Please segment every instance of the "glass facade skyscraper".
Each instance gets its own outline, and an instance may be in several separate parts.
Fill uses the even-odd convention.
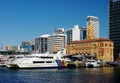
[[[109,0],[109,39],[111,39],[114,43],[114,55],[116,56],[120,56],[120,0]]]
[[[77,25],[74,26],[74,27],[66,30],[67,40],[67,42],[70,42],[78,40],[82,40],[86,39],[86,28],[82,27],[80,27]]]
[[[80,40],[82,40],[86,39],[86,28],[81,27],[80,29],[79,27],[80,31]]]

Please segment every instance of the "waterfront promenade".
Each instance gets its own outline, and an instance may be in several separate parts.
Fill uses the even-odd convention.
[[[0,83],[120,83],[120,68],[118,67],[108,67],[92,68],[79,68],[67,69],[69,68],[63,69],[9,69],[5,67],[0,67]]]

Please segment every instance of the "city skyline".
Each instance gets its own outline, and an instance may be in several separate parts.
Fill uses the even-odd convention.
[[[100,37],[108,38],[108,1],[106,0],[93,0],[92,2],[87,0],[14,0],[8,1],[10,0],[3,0],[5,1],[0,1],[0,9],[1,13],[0,14],[0,28],[1,26],[0,35],[0,44],[5,47],[5,46],[10,44],[13,45],[21,44],[22,41],[33,40],[37,37],[43,34],[52,34],[54,28],[62,28],[68,29],[74,26],[75,25],[86,27],[86,20],[87,16],[95,16],[99,18],[100,22],[100,28],[99,26],[100,33]]]

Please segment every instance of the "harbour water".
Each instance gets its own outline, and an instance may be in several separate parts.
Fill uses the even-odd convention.
[[[5,67],[0,67],[0,83],[120,83],[120,67],[109,67],[93,68],[87,68],[71,69],[9,69]]]

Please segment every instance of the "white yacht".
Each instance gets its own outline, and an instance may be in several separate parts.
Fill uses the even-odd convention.
[[[5,62],[5,66],[9,67],[11,65],[7,65],[11,63],[12,63],[17,60],[19,60],[25,56],[23,55],[8,55],[8,57],[6,61]]]
[[[38,54],[26,55],[22,58],[20,59],[16,59],[10,62],[7,62],[6,65],[7,67],[12,68],[58,68],[65,67],[64,62],[64,60],[59,53],[55,54],[51,54],[45,53],[47,54]]]
[[[100,67],[100,61],[98,60],[99,61],[92,59],[88,59],[85,64],[87,68],[88,67],[92,67],[92,68],[96,67]]]
[[[0,55],[0,66],[6,66],[6,63],[10,62],[16,59],[19,59],[24,57],[24,55],[7,55],[9,56]]]
[[[0,55],[0,66],[4,66],[5,64],[5,56],[4,55]]]

